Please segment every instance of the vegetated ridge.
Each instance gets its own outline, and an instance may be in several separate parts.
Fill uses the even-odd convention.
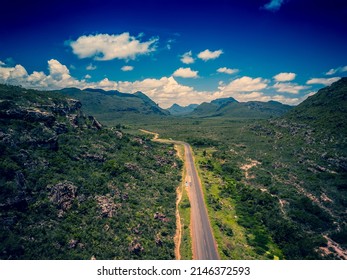
[[[170,113],[172,115],[177,116],[181,116],[186,115],[192,112],[193,112],[194,109],[198,107],[198,104],[191,104],[187,106],[181,106],[175,103],[171,107],[167,109]]]
[[[89,88],[82,90],[75,88],[66,88],[59,91],[61,93],[76,99],[80,100],[83,105],[85,112],[94,116],[102,121],[113,120],[121,120],[124,118],[140,118],[144,116],[165,116],[170,114],[169,112],[159,107],[158,105],[142,92],[137,92],[133,94],[119,92],[115,90],[107,91],[100,89],[91,89]]]
[[[0,259],[174,259],[175,210],[176,188],[179,183],[181,174],[181,163],[171,145],[153,143],[149,138],[128,135],[122,131],[122,127],[106,128],[92,116],[86,115],[82,110],[82,102],[67,97],[56,92],[43,92],[12,86],[0,85],[0,240]],[[77,95],[90,93],[76,91]]]
[[[227,98],[218,99],[214,100],[209,103],[205,102],[201,104],[196,108],[189,115],[193,117],[213,117],[236,118],[245,119],[249,118],[262,119],[262,118],[277,117],[282,115],[289,111],[293,107],[275,101],[263,102],[258,101],[240,102],[231,97]]]

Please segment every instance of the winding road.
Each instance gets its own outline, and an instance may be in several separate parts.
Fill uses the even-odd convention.
[[[185,151],[186,185],[189,189],[189,196],[191,207],[191,231],[192,239],[193,259],[198,260],[216,260],[220,259],[218,254],[217,247],[212,231],[203,195],[202,188],[195,165],[191,147],[188,143],[173,140],[159,139],[159,134],[144,130],[140,130],[146,133],[155,134],[153,141],[183,145]]]

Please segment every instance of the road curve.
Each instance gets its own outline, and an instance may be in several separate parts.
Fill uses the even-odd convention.
[[[185,162],[186,166],[187,174],[186,180],[190,189],[191,217],[192,242],[193,244],[193,258],[197,260],[218,260],[219,258],[215,240],[214,239],[207,212],[203,197],[201,184],[195,166],[191,148],[189,144],[183,143],[185,150]]]
[[[189,189],[189,195],[191,207],[191,229],[193,253],[193,259],[198,260],[219,260],[219,257],[215,240],[212,231],[203,196],[201,184],[198,175],[195,165],[190,144],[180,141],[160,139],[158,134],[156,133],[141,129],[142,132],[149,133],[154,135],[154,141],[174,144],[183,145],[185,150],[186,184]]]

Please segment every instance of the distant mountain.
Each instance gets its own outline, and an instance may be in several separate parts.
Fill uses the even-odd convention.
[[[59,91],[59,92],[74,98],[80,100],[83,105],[84,109],[87,113],[95,116],[102,121],[113,120],[131,117],[140,117],[144,115],[149,116],[164,116],[169,115],[169,112],[161,108],[152,100],[142,92],[137,92],[133,94],[119,92],[114,90],[110,91],[106,91],[101,89],[91,89],[89,88],[82,90],[75,88],[66,88]]]
[[[244,102],[239,102],[233,98],[229,97],[229,98],[216,99],[208,103],[205,102],[198,106],[190,115],[198,117],[217,117],[240,118],[253,118],[257,119],[273,117],[281,116],[282,115],[289,111],[292,107],[288,105],[285,105],[275,101],[263,102],[256,101]]]
[[[344,77],[331,85],[320,90],[312,96],[308,97],[308,98],[285,115],[284,117],[294,121],[308,123],[312,126],[333,131],[341,131],[341,129],[347,130],[347,77]]]
[[[175,116],[181,115],[185,115],[190,113],[194,111],[193,110],[199,106],[198,104],[191,104],[187,106],[181,106],[175,103],[171,107],[167,109],[170,113],[172,115],[177,115]]]
[[[221,106],[223,105],[224,106],[231,103],[237,103],[239,102],[235,99],[231,97],[227,97],[229,98],[222,98],[216,99],[212,101],[211,102],[211,103],[216,105]]]

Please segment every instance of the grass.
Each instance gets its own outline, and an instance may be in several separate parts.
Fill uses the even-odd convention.
[[[235,208],[236,206],[235,202],[229,198],[222,198],[220,195],[220,186],[225,184],[221,177],[207,170],[200,167],[200,162],[205,162],[207,158],[203,156],[204,151],[206,152],[206,156],[209,157],[216,149],[195,149],[195,161],[202,184],[203,191],[209,217],[215,238],[218,245],[218,249],[221,259],[259,259],[266,258],[266,256],[262,256],[257,254],[252,246],[249,246],[247,240],[247,234],[245,229],[237,223],[238,218],[237,213]],[[218,202],[220,209],[215,209],[208,201],[211,196],[218,199]],[[275,249],[276,245],[273,245],[273,249]],[[267,255],[271,255],[270,251]]]

